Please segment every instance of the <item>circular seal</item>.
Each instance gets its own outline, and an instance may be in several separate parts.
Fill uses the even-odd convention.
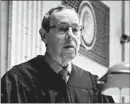
[[[93,45],[94,46],[96,39],[96,29],[97,31],[96,24],[96,20],[95,13],[92,6],[89,1],[82,1],[79,7],[78,14],[79,12],[80,22],[82,26],[83,24],[84,28],[82,32],[82,43],[81,43],[83,46],[89,50],[92,49]]]

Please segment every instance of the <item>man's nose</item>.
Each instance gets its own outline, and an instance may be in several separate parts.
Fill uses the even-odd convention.
[[[73,40],[74,39],[74,35],[71,27],[69,27],[69,28],[66,35],[66,39],[69,40]]]

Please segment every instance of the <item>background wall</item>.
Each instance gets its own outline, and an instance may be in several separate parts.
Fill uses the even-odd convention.
[[[41,41],[39,33],[40,24],[43,16],[48,10],[54,6],[61,4],[61,1],[12,1],[14,2],[8,1],[1,1],[1,20],[0,49],[1,47],[0,54],[0,64],[1,76],[14,65],[18,64],[22,62],[26,61],[39,54],[44,54],[45,52],[45,46],[43,42]],[[120,43],[120,38],[122,34],[122,23],[121,21],[122,1],[100,1],[109,7],[110,9],[110,19],[109,17],[110,23],[109,32],[110,36],[109,49],[109,67],[105,67],[93,61],[88,58],[83,56],[82,54],[78,54],[78,55],[73,62],[80,67],[91,72],[92,73],[96,75],[100,78],[106,73],[108,69],[114,65],[122,62],[122,47]],[[130,25],[130,13],[130,3],[129,1],[125,1],[126,6],[125,17],[125,33],[130,36],[130,29],[129,31]],[[126,42],[124,51],[125,55],[125,62],[129,62],[130,64],[129,56],[130,58],[130,44]],[[117,94],[116,96],[115,94],[114,99],[117,102],[119,102],[119,98]],[[129,96],[125,96],[125,102],[130,102]]]
[[[7,49],[8,41],[7,43],[8,38],[7,40],[8,34],[8,17],[9,13],[8,10],[9,6],[8,8],[8,2],[3,2],[2,0],[1,4],[0,8],[1,7],[0,11],[1,9],[1,15],[2,15],[0,19],[1,19],[0,22],[1,26],[0,31],[0,72],[1,76],[6,72],[7,68]]]
[[[122,21],[122,1],[101,1],[110,7],[110,61],[109,59],[110,63],[110,67],[118,63],[122,62],[122,47],[120,43],[120,38],[122,34],[122,24],[123,26]],[[130,29],[129,31],[130,25],[130,1],[125,1],[125,17],[124,15],[125,19],[124,21],[125,23],[125,32],[124,30],[125,34],[127,34],[129,37],[130,35]],[[123,61],[128,62],[130,62],[129,57],[130,49],[129,51],[130,47],[130,44],[128,43],[126,43],[125,46],[126,47],[125,50],[125,60]]]

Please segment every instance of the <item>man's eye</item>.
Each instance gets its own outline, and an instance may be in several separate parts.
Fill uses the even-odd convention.
[[[65,32],[69,29],[65,27],[64,27],[60,27],[59,30],[61,32]]]
[[[59,31],[64,31],[65,28],[61,27],[60,26]]]
[[[78,32],[78,29],[77,28],[73,28],[72,32],[73,31],[74,32]]]

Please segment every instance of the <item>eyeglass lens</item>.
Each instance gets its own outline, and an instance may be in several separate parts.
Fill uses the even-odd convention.
[[[62,24],[58,24],[56,27],[58,32],[62,33],[66,33],[69,29],[70,26],[71,28],[73,33],[76,34],[80,32],[81,28],[80,26],[76,24],[72,24],[71,27],[69,24],[63,23]]]

